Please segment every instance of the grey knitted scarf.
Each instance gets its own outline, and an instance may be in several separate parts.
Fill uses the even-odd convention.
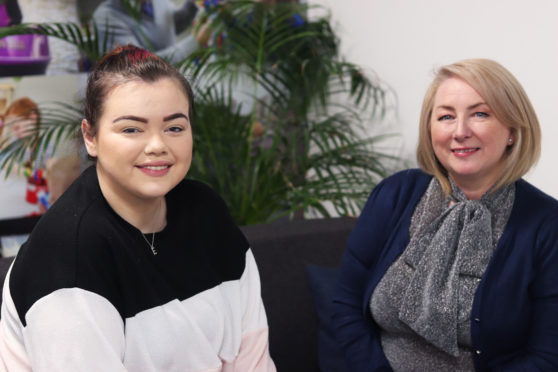
[[[415,271],[404,294],[399,312],[399,319],[431,344],[453,356],[457,356],[459,352],[457,340],[458,292],[458,275],[469,275],[480,278],[487,266],[497,242],[493,241],[492,220],[491,211],[496,211],[500,208],[507,209],[508,216],[516,189],[513,184],[482,196],[480,200],[468,200],[461,190],[452,182],[452,195],[445,200],[439,182],[430,196],[433,204],[448,206],[451,199],[456,203],[447,208],[436,219],[420,218],[425,224],[410,242],[402,257],[403,261]]]

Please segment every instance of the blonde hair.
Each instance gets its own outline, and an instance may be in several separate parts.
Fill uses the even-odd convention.
[[[469,59],[442,67],[438,70],[424,97],[420,118],[419,129],[419,141],[417,149],[417,161],[422,170],[438,179],[445,193],[449,194],[451,190],[447,171],[436,157],[432,144],[430,125],[436,92],[441,84],[448,78],[459,78],[474,88],[485,101],[499,121],[509,129],[514,139],[513,145],[507,147],[502,175],[491,190],[495,191],[502,187],[518,180],[536,163],[540,155],[541,145],[541,130],[536,114],[526,93],[515,77],[505,68],[497,62],[487,59]]]

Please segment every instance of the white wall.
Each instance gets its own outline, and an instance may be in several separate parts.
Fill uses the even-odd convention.
[[[511,71],[523,85],[537,112],[543,130],[543,145],[541,158],[537,166],[525,177],[544,191],[558,198],[558,97],[558,7],[558,2],[554,0],[464,0],[306,0],[311,5],[323,5],[331,11],[333,25],[341,40],[341,50],[347,60],[374,71],[396,91],[399,103],[399,130],[403,135],[406,155],[414,161],[414,153],[418,136],[418,119],[423,95],[432,77],[433,68],[467,58],[489,58],[498,61]]]

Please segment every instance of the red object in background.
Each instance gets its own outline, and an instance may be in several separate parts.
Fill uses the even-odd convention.
[[[43,200],[45,195],[48,195],[48,188],[46,180],[42,175],[42,170],[38,169],[30,176],[27,179],[26,201],[31,204],[36,204],[40,202],[43,204],[44,202]]]

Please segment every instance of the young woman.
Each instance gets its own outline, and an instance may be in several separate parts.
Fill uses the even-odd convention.
[[[203,183],[184,179],[192,161],[193,93],[184,76],[163,60],[145,50],[130,46],[115,49],[98,62],[88,80],[82,129],[86,149],[97,164],[84,172],[42,217],[25,245],[21,248],[6,279],[0,331],[0,354],[6,370],[62,371],[275,371],[269,355],[267,322],[261,298],[258,271],[247,241],[232,220],[222,199]]]
[[[349,239],[343,262],[335,305],[334,322],[337,336],[351,371],[558,371],[558,202],[521,178],[537,160],[540,152],[540,130],[538,120],[525,92],[510,72],[494,61],[475,58],[440,68],[425,96],[420,120],[418,158],[421,170],[406,170],[386,179],[374,189]]]

